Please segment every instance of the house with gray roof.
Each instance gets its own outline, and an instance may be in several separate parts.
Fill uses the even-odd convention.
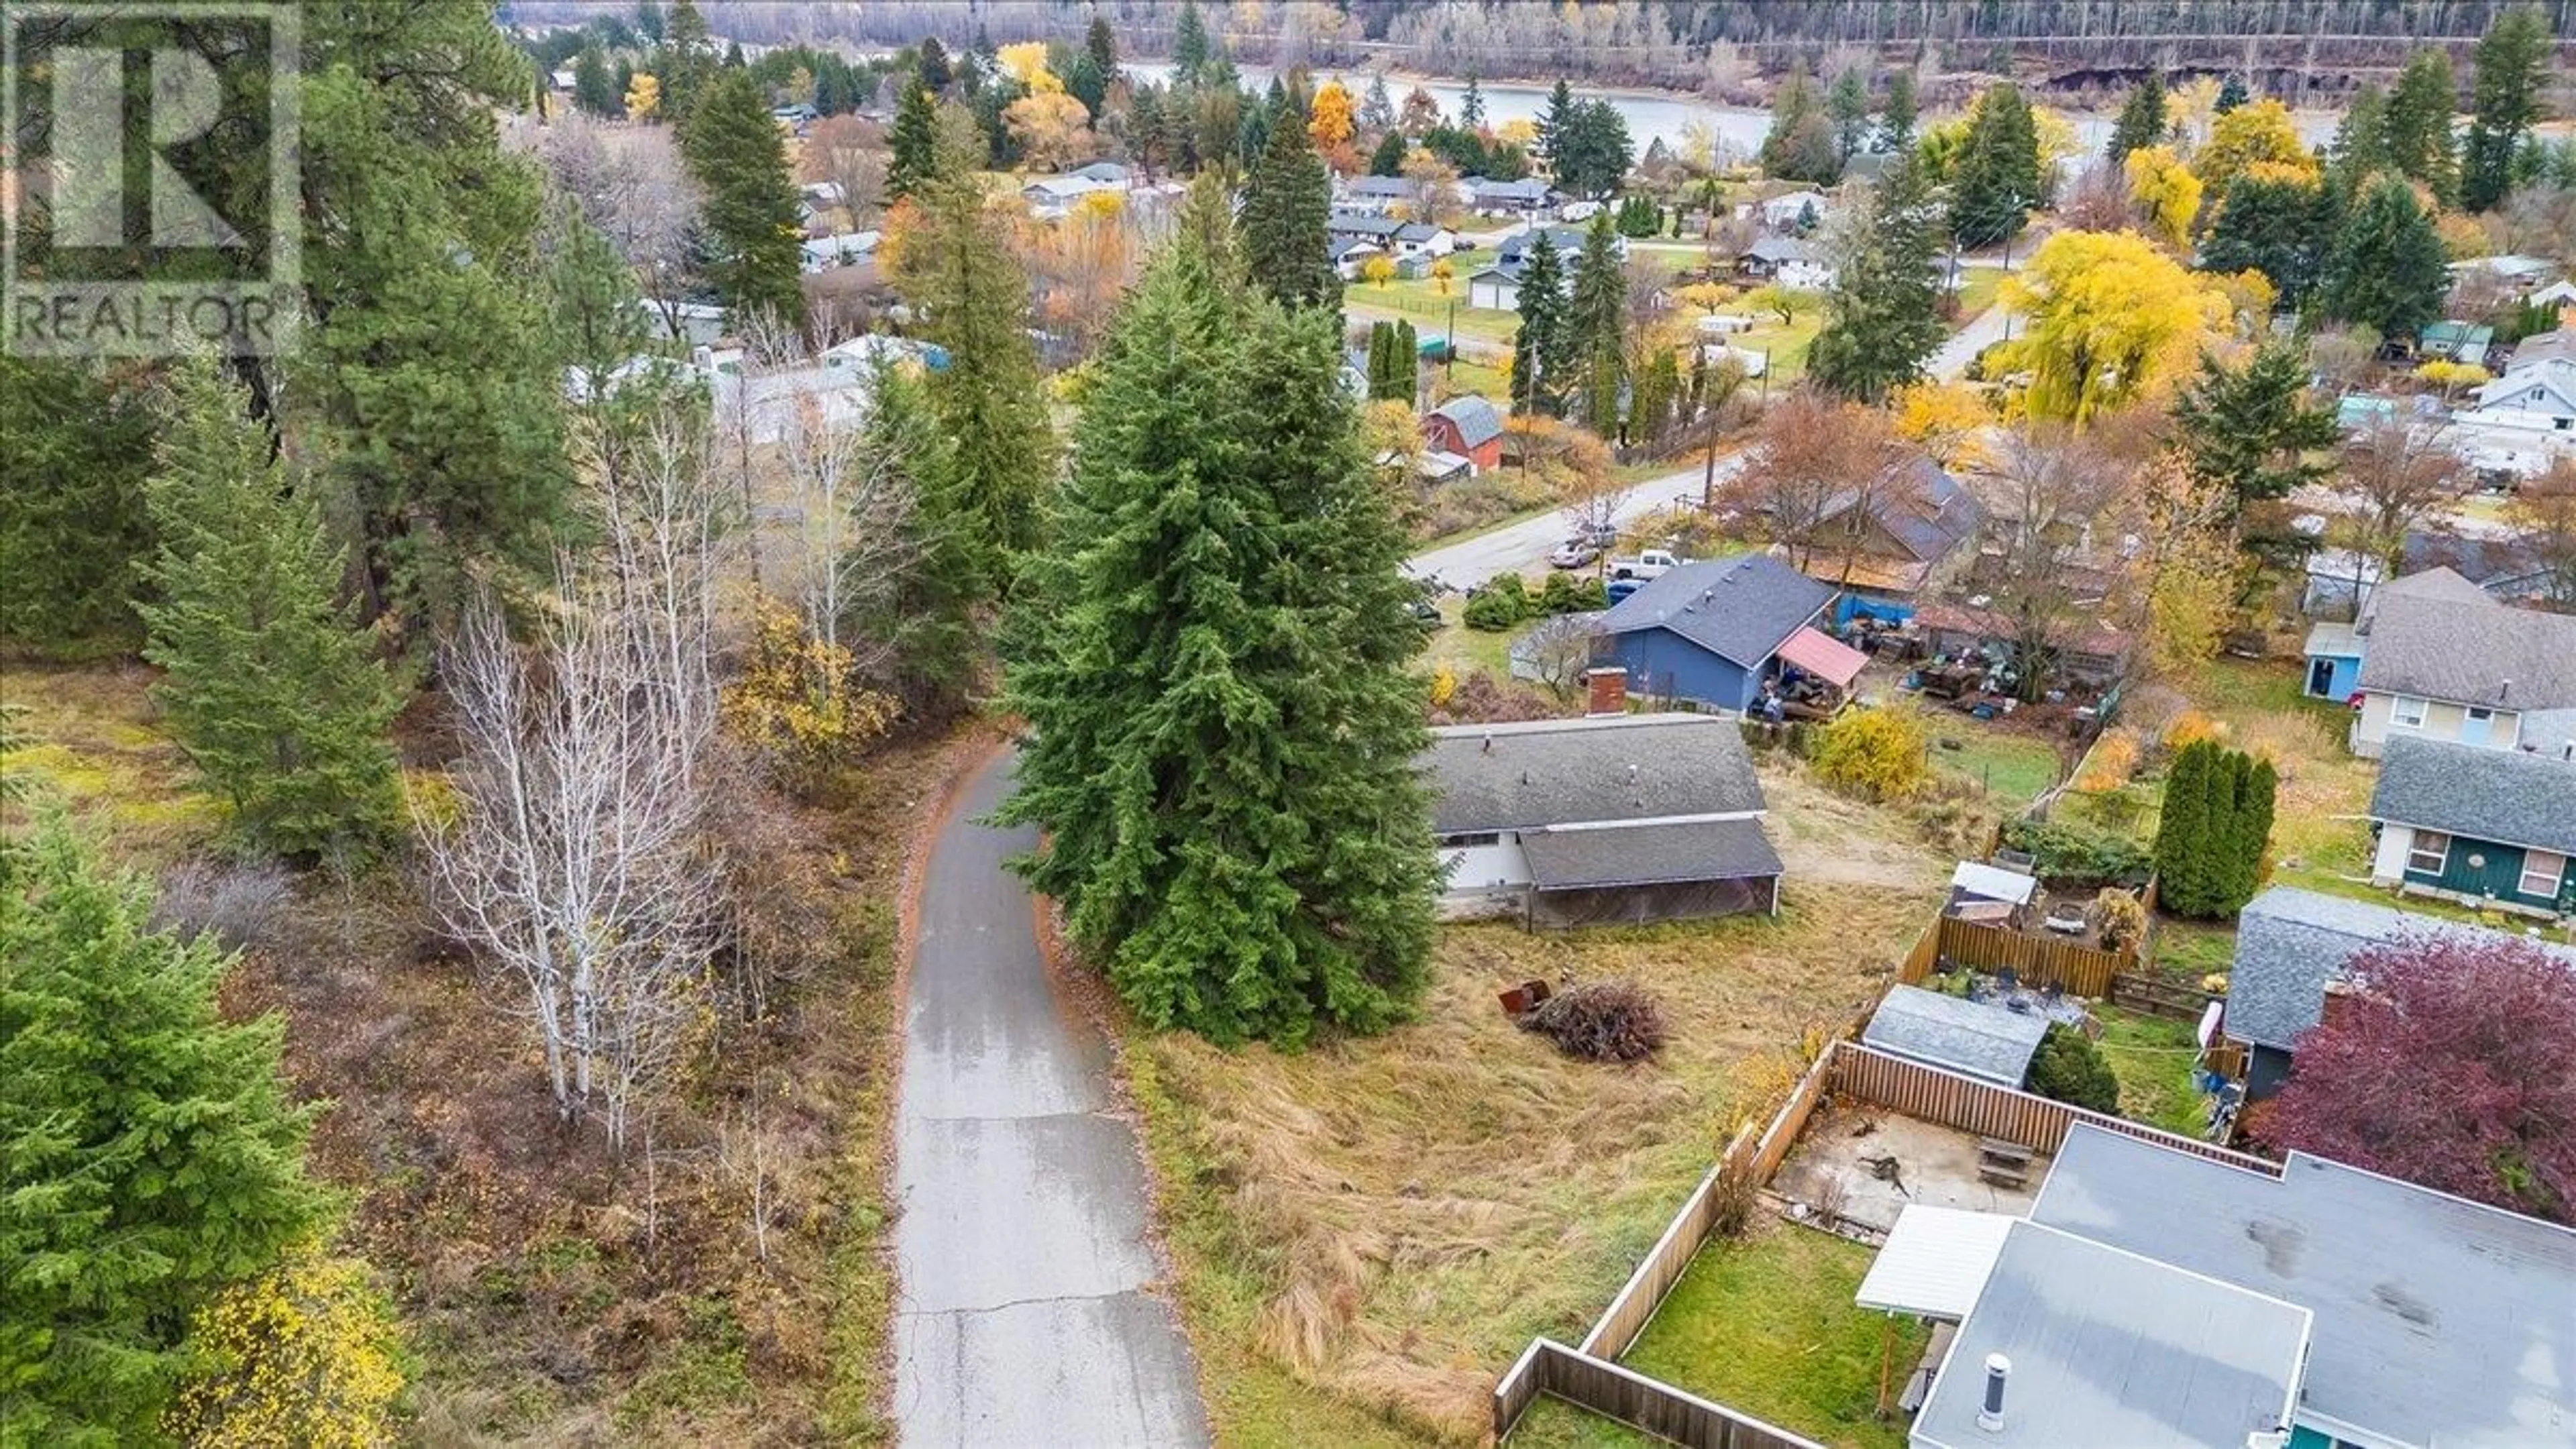
[[[2019,1090],[2049,1024],[2047,1016],[1899,983],[1891,986],[1862,1032],[1861,1044],[1888,1054]]]
[[[2246,1436],[2286,1428],[2299,1449],[2339,1445],[2576,1448],[2576,1231],[2293,1150],[2276,1173],[2218,1162],[2078,1121],[2069,1131],[2029,1212],[2028,1223],[2304,1310],[2313,1318],[2285,1423],[2196,1424],[2116,1433],[2124,1418],[2100,1419],[2098,1431],[2067,1421],[2055,1438],[2003,1442],[2243,1446],[2282,1442]],[[2090,1357],[2065,1359],[2042,1350],[2032,1363],[2067,1363],[2085,1398],[2120,1393],[2132,1379],[2165,1386],[2155,1399],[2200,1403],[2201,1375],[2273,1374],[2282,1323],[2246,1318],[2247,1349],[2203,1368],[2193,1316],[2171,1317],[2169,1290],[2095,1263],[2050,1263],[2036,1281],[2052,1312],[2125,1316],[2160,1326],[2128,1340],[2098,1339]],[[1985,1337],[1976,1320],[1989,1311],[2022,1315],[2011,1277],[1989,1278],[1952,1348],[1933,1399],[1975,1385]],[[2030,1383],[2016,1354],[2004,1411],[2008,1435],[2017,1403],[2042,1416],[2054,1381]],[[1962,1446],[1998,1442],[1972,1429],[1938,1442]]]
[[[1831,641],[1816,624],[1837,593],[1767,554],[1752,554],[1675,566],[1612,607],[1597,625],[1594,663],[1624,667],[1631,691],[1737,713],[1748,711],[1783,671],[1782,650],[1804,634]]]
[[[2245,1449],[2292,1422],[2318,1319],[2307,1307],[2056,1227],[2025,1220],[2011,1223],[1908,1436],[1914,1449],[2065,1449],[2069,1446],[2209,1446],[2213,1449]]]
[[[1468,190],[1471,208],[1479,214],[1495,216],[1529,216],[1557,205],[1563,198],[1545,179],[1533,177],[1510,181],[1502,181],[1474,178],[1461,182]]]
[[[2489,749],[2401,736],[2388,740],[2369,812],[2379,832],[2373,867],[2373,883],[2474,904],[2490,905],[2552,917],[2576,912],[2576,741],[2549,752]]]
[[[1761,826],[1767,807],[1747,749],[1734,723],[1693,714],[1622,715],[1436,728],[1422,764],[1433,793],[1433,826],[1445,873],[1444,909],[1453,914],[1515,913],[1528,922],[1556,927],[1776,910],[1782,865]]]
[[[1823,504],[1811,533],[1810,575],[1830,580],[1857,596],[1903,603],[1953,578],[1975,555],[1975,540],[1988,521],[1988,514],[1974,494],[1928,456],[1917,456],[1898,471],[1894,482],[1865,490],[1841,489]]]
[[[2491,748],[2551,751],[2576,736],[2576,616],[2548,614],[2507,605],[2445,568],[2380,587],[2352,638],[2327,642],[2360,651],[2350,749],[2375,758],[2391,736],[2407,735]]]
[[[2247,1049],[2246,1096],[2255,1101],[2274,1095],[2290,1075],[2297,1038],[2323,1021],[2333,1002],[2350,989],[2349,964],[2365,950],[2403,940],[2448,937],[2491,941],[2501,934],[2379,904],[2277,885],[2261,893],[2240,912],[2220,1031]],[[2576,947],[2543,946],[2563,958],[2576,971]]]

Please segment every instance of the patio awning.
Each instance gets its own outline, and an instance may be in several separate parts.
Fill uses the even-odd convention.
[[[2016,1217],[1909,1203],[1902,1210],[1857,1291],[1855,1301],[1859,1307],[1907,1313],[1931,1319],[1963,1320],[1974,1306]]]
[[[1810,627],[1801,627],[1779,649],[1779,658],[1838,687],[1847,688],[1867,663],[1867,656]]]

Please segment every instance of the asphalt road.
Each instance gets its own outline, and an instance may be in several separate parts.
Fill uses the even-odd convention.
[[[910,988],[897,1143],[896,1415],[906,1446],[1201,1445],[1209,1441],[1191,1353],[1170,1302],[1143,1290],[1159,1277],[1137,1140],[1128,1124],[1110,1111],[1109,1053],[1097,1030],[1052,989],[1037,947],[1031,898],[1001,862],[1035,843],[1032,829],[1001,831],[978,824],[1008,792],[1012,758],[1005,752],[983,766],[938,837],[924,878]]]
[[[1573,531],[1563,515],[1552,512],[1420,553],[1408,561],[1410,572],[1462,590],[1500,572],[1523,570],[1544,563],[1547,555]],[[1695,506],[1702,495],[1704,464],[1639,483],[1620,496],[1612,516],[1622,530],[1681,499]],[[1718,461],[1716,477],[1720,486],[1741,467],[1741,454]]]

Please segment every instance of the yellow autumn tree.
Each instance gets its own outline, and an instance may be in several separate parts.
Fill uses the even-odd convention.
[[[1819,779],[1833,789],[1873,801],[1905,800],[1920,791],[1927,778],[1927,737],[1921,714],[1912,708],[1894,706],[1846,711],[1825,727],[1814,751],[1814,768]]]
[[[1382,254],[1366,258],[1362,263],[1360,270],[1363,279],[1374,286],[1382,288],[1395,277],[1397,269],[1395,260]]]
[[[2232,308],[2225,293],[2135,232],[2059,232],[2042,244],[2023,271],[2004,280],[2000,300],[2026,321],[2022,335],[1998,346],[1993,372],[2029,374],[2024,404],[2033,418],[2078,422],[2150,395],[2193,366],[2204,339],[2227,323]]]
[[[189,1327],[197,1363],[165,1412],[163,1429],[177,1442],[214,1449],[260,1449],[284,1444],[319,1449],[376,1449],[397,1442],[394,1402],[402,1386],[389,1310],[356,1263],[306,1250],[256,1278],[231,1287],[196,1312]]]
[[[1355,132],[1353,103],[1349,93],[1338,81],[1327,80],[1316,91],[1309,106],[1308,131],[1319,151],[1329,153],[1349,141]]]
[[[1438,295],[1445,298],[1449,295],[1455,272],[1453,264],[1449,258],[1441,257],[1433,262],[1429,274]]]
[[[1089,146],[1087,139],[1088,112],[1080,100],[1060,90],[1035,91],[1012,102],[1004,111],[1004,123],[1031,168],[1052,171],[1078,159]]]
[[[1982,394],[1964,385],[1926,381],[1900,388],[1891,400],[1898,435],[1914,443],[1947,470],[1983,468],[1990,460],[1985,437],[1995,417]]]
[[[2483,366],[2446,359],[2437,359],[2423,363],[2414,370],[2413,377],[2438,388],[2446,399],[2462,388],[2481,385],[2491,379],[2491,374]]]
[[[1516,118],[1503,122],[1494,132],[1496,140],[1527,150],[1535,143],[1537,132],[1535,122],[1528,118]]]
[[[757,606],[753,637],[740,679],[724,690],[719,713],[735,734],[760,749],[783,784],[799,792],[820,786],[833,768],[885,735],[899,715],[899,703],[890,696],[856,685],[851,653],[810,634],[792,609],[765,598]]]
[[[2066,114],[2051,107],[2040,106],[2031,108],[2036,148],[2043,176],[2054,175],[2063,164],[2077,158],[2085,149],[2076,126]]]
[[[1063,81],[1051,72],[1047,64],[1047,48],[1044,42],[1030,41],[1000,46],[997,53],[998,61],[1005,72],[1020,82],[1033,94],[1060,93],[1063,89]]]
[[[2181,247],[2187,241],[2204,194],[2204,183],[2168,145],[2157,145],[2133,149],[2122,164],[2130,198],[2157,237],[2172,246]]]
[[[2214,119],[2207,142],[2193,155],[2193,167],[2210,195],[2223,195],[2229,183],[2238,175],[2259,164],[2288,168],[2288,172],[2312,181],[2320,174],[2315,158],[2301,142],[2287,108],[2280,101],[2268,98],[2243,105]]]
[[[653,74],[639,72],[633,76],[623,101],[628,118],[633,121],[647,121],[657,113],[660,100],[660,84]]]

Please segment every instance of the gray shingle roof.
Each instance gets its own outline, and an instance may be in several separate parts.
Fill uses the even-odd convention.
[[[2394,735],[2388,739],[2370,809],[2371,817],[2497,843],[2576,854],[2576,763],[2552,756]]]
[[[2022,1221],[2013,1223],[1912,1429],[1911,1443],[1933,1449],[2057,1449],[2061,1446],[2246,1446],[2250,1432],[2275,1428],[2291,1413],[2310,1339],[2326,1330],[2306,1308],[2129,1253],[2074,1233]],[[2010,1361],[2000,1428],[1978,1425],[1989,1353]]]
[[[2551,615],[2508,606],[2484,597],[2471,601],[2383,591],[2373,606],[2359,688],[2369,694],[2404,694],[2474,705],[2535,709],[2576,707],[2576,616]]]
[[[2452,935],[2487,940],[2501,934],[2380,905],[2288,887],[2272,887],[2241,911],[2224,1016],[2227,1035],[2284,1051],[2292,1050],[2299,1035],[2320,1022],[2325,985],[2342,974],[2352,957],[2371,946],[2407,936]],[[2576,948],[2543,946],[2576,966]]]
[[[1433,410],[1434,414],[1447,419],[1455,425],[1463,442],[1470,447],[1478,446],[1499,436],[1503,430],[1503,417],[1490,400],[1475,394],[1463,394],[1446,402]]]
[[[2018,1090],[2049,1023],[2047,1018],[1903,984],[1892,986],[1863,1031],[1862,1044],[1894,1055],[1960,1072]]]
[[[1554,193],[1550,184],[1542,178],[1525,178],[1512,181],[1481,180],[1475,183],[1471,191],[1478,202],[1513,200],[1532,202],[1542,201]]]
[[[1385,176],[1367,175],[1353,178],[1346,185],[1346,192],[1356,195],[1401,198],[1412,194],[1415,183],[1401,176]]]
[[[1835,590],[1803,576],[1770,555],[1756,554],[1699,562],[1672,569],[1616,605],[1602,619],[1602,633],[1615,634],[1662,627],[1744,668],[1758,667],[1832,599]]]
[[[1561,265],[1570,270],[1574,257],[1584,246],[1585,234],[1582,229],[1571,227],[1525,229],[1504,239],[1498,249],[1498,259],[1504,266],[1518,266],[1524,262],[1526,253],[1534,250],[1539,236],[1546,235],[1559,255]]]
[[[1536,829],[1554,825],[1695,815],[1750,814],[1764,810],[1761,788],[1737,725],[1713,717],[1677,713],[1436,728],[1426,759],[1435,792],[1434,826],[1441,835]]]
[[[1771,236],[1757,239],[1746,247],[1739,255],[1752,258],[1776,265],[1794,261],[1809,260],[1814,254],[1814,249],[1804,242],[1793,238]]]
[[[1405,224],[1396,218],[1374,213],[1336,211],[1329,215],[1326,228],[1328,235],[1384,239],[1394,237]]]
[[[1757,820],[1742,819],[1667,824],[1548,830],[1522,834],[1521,843],[1536,888],[1542,891],[1775,877],[1783,873],[1783,865]]]
[[[1869,513],[1918,563],[1940,559],[1984,524],[1986,513],[1971,493],[1929,457],[1916,457],[1906,467],[1899,488],[1875,490],[1868,499]],[[1830,519],[1855,505],[1858,490],[1844,490],[1828,500],[1821,517]]]
[[[2576,1413],[2568,1389],[2576,1380],[2576,1232],[2293,1151],[2278,1180],[2079,1123],[2068,1133],[2029,1219],[2310,1309],[2316,1314],[2301,1407],[2386,1440],[2417,1445],[2576,1446]],[[2091,1285],[2076,1281],[2060,1291],[2097,1298]]]

